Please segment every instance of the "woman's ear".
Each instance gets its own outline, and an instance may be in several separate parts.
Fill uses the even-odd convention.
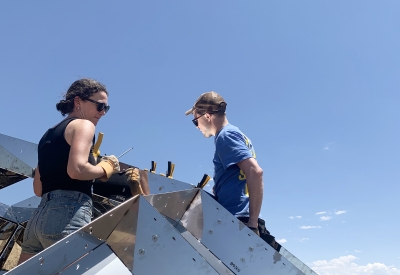
[[[81,106],[80,107],[81,103],[81,100],[79,96],[75,96],[74,101],[74,107],[75,107],[79,110]]]

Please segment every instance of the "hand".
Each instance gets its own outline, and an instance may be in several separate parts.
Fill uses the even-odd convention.
[[[132,196],[139,194],[143,195],[143,191],[140,184],[140,172],[138,168],[127,168],[129,169],[125,170],[125,175],[127,176],[127,180],[129,183],[131,191]]]
[[[106,156],[102,157],[100,161],[97,165],[98,166],[102,167],[105,173],[105,176],[101,177],[100,179],[105,181],[109,179],[111,176],[111,175],[120,171],[119,161],[118,160],[114,155],[109,155],[111,156]]]
[[[259,236],[260,236],[260,234],[258,228],[249,227],[248,225],[248,227],[249,229],[253,231],[253,232]]]
[[[140,178],[139,169],[137,168],[129,168],[125,170],[125,174],[127,177],[127,181],[134,182],[140,182]]]

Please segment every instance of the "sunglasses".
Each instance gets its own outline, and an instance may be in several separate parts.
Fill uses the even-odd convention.
[[[104,110],[106,114],[109,111],[110,107],[110,106],[105,104],[105,103],[98,102],[90,99],[89,98],[87,99],[86,100],[96,104],[97,106],[97,111],[101,112],[102,111]]]
[[[203,114],[193,119],[192,121],[197,128],[198,126],[198,119],[206,114],[206,113]]]

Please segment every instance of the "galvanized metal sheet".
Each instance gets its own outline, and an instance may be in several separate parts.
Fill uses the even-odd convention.
[[[201,238],[203,234],[204,223],[203,218],[203,210],[201,196],[202,192],[198,192],[193,200],[191,204],[185,213],[180,222],[180,224],[184,227],[194,236],[198,239],[202,239]]]
[[[36,209],[40,203],[41,201],[41,197],[35,196],[33,196],[31,197],[19,202],[12,205],[13,208],[29,208]]]
[[[0,204],[0,217],[2,217],[6,219],[14,222],[18,222],[16,218],[13,213],[11,206],[1,203]]]
[[[172,179],[159,175],[149,172],[148,173],[148,178],[149,182],[150,194],[157,194],[169,192],[173,192],[183,190],[192,189],[196,186],[194,186],[190,184],[179,181]]]
[[[203,257],[218,274],[230,275],[234,275],[234,273],[226,266],[208,249],[200,242],[188,231],[186,229],[181,231],[179,230],[184,228],[180,226],[177,227],[178,231],[180,231],[183,238]]]
[[[83,231],[96,237],[102,240],[107,240],[110,235],[114,230],[121,220],[127,213],[131,207],[133,203],[135,203],[138,197],[138,196],[132,198],[117,206],[102,216],[96,219],[89,224],[82,228]]]
[[[177,221],[181,220],[182,216],[183,216],[198,192],[198,189],[191,189],[187,190],[179,191],[175,192],[171,192],[160,194],[145,196],[144,197],[148,202],[162,214],[172,220]]]
[[[102,245],[91,251],[89,254],[77,261],[68,268],[62,271],[60,274],[65,275],[76,275],[80,274],[87,275],[107,275],[111,274],[126,275],[130,275],[132,274],[127,268],[106,244],[102,244]]]
[[[70,266],[70,265],[84,256],[92,250],[102,244],[103,242],[91,235],[81,230],[79,230],[56,243],[10,271],[6,274],[9,275],[44,274],[55,274]]]
[[[11,185],[15,183],[23,180],[27,178],[27,176],[17,174],[6,169],[0,168],[0,192],[1,190],[1,189]],[[1,158],[1,154],[0,156]]]
[[[254,233],[250,229],[237,219],[210,196],[201,189],[201,197],[203,210],[204,224],[203,233],[200,241],[209,249],[226,265],[237,274],[263,274],[286,275],[301,275],[305,274],[297,268]]]
[[[133,274],[137,275],[154,274],[218,274],[207,262],[180,234],[162,215],[158,212],[141,196],[139,206],[138,225],[137,229],[136,242],[134,252]]]
[[[33,167],[30,166],[15,156],[4,148],[4,147],[0,146],[0,168],[4,169],[10,172],[25,176],[26,177],[32,177]],[[2,175],[5,176],[7,175]]]
[[[136,240],[136,234],[138,218],[139,201],[140,201],[139,197],[136,197],[137,199],[131,203],[129,209],[120,221],[108,238],[106,242],[114,252],[121,260],[125,264],[129,270],[132,270],[133,262],[133,257]]]
[[[30,198],[29,198],[11,206],[12,211],[14,216],[19,223],[24,223],[22,222],[28,221],[35,211],[40,203],[41,199],[40,197],[34,196]]]
[[[283,247],[282,247],[280,251],[281,254],[294,265],[306,275],[317,275],[317,273],[315,272],[302,262],[296,257],[291,253]]]
[[[9,136],[0,133],[0,146],[4,147],[5,149],[23,162],[30,166],[30,167],[35,168],[37,165],[38,160],[37,159],[37,144]]]

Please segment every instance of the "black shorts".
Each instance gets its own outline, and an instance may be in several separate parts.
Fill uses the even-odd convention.
[[[270,233],[266,228],[265,225],[265,221],[262,219],[258,218],[258,228],[260,235],[261,238],[270,245],[277,251],[279,252],[281,247],[281,245],[275,241],[275,237],[272,235]],[[246,224],[248,223],[249,217],[238,217],[238,219],[242,222]]]

